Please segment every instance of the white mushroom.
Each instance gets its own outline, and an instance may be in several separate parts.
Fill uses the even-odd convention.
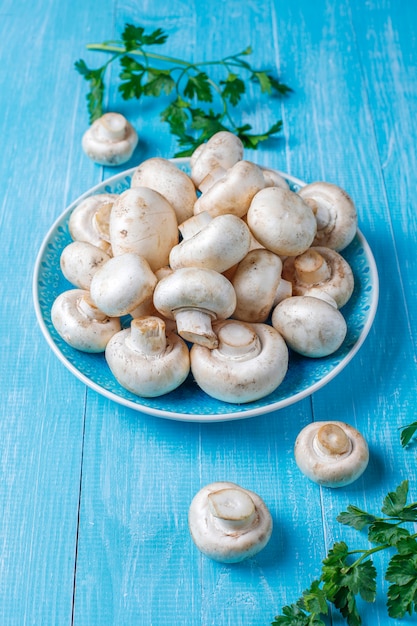
[[[217,319],[226,319],[233,313],[236,303],[236,298],[234,290],[229,280],[219,273],[210,269],[189,267],[177,269],[158,282],[154,291],[154,305],[161,315],[169,319],[175,319],[178,332],[185,340],[213,348],[217,346],[218,341],[215,333],[212,328],[212,322]]]
[[[194,497],[189,508],[188,519],[190,534],[197,548],[208,557],[219,562],[230,563],[237,563],[254,556],[266,546],[271,536],[273,524],[271,515],[264,501],[255,493],[232,482],[218,481],[210,484],[201,489]]]
[[[120,194],[111,211],[109,228],[111,245],[114,256],[127,252],[134,252],[146,258],[152,270],[155,271],[168,264],[169,254],[172,247],[178,243],[179,238],[177,218],[174,210],[168,201],[158,192],[145,187],[135,187],[127,190]]]
[[[100,165],[115,166],[125,163],[130,159],[135,149],[138,142],[138,136],[134,128],[124,116],[118,113],[111,112],[103,115],[92,123],[83,136],[82,141],[82,147],[87,156]]]
[[[208,395],[224,402],[237,403],[244,403],[253,401],[263,397],[274,391],[282,382],[288,370],[288,349],[283,338],[274,328],[265,324],[251,324],[231,319],[212,325],[218,337],[218,347],[211,350],[201,345],[193,345],[190,352],[191,370],[197,383]]]
[[[191,172],[191,178],[198,189],[200,184],[210,171],[219,166],[226,170],[228,169],[243,158],[244,148],[241,139],[229,131],[221,131],[216,133],[205,143],[199,146],[190,158]]]
[[[347,330],[346,320],[335,305],[316,297],[306,296],[292,296],[281,301],[273,310],[271,319],[273,327],[283,336],[288,346],[296,352],[304,356],[318,358],[332,354],[341,346],[346,336]]]
[[[260,168],[255,164],[249,161],[241,160],[226,171],[225,175],[210,186],[208,190],[201,194],[195,203],[194,208],[195,214],[205,211],[209,213],[213,216],[229,213],[242,217],[247,213],[251,202],[256,193],[265,187],[265,182],[263,174]]]
[[[146,160],[141,163],[135,171],[131,180],[131,187],[148,187],[158,192],[166,198],[176,213],[178,223],[181,223],[193,215],[194,205],[197,199],[196,190],[193,182],[190,177],[172,162],[163,158],[155,157]]]
[[[105,353],[106,360],[114,376],[122,386],[137,395],[144,397],[155,397],[163,395],[179,387],[187,377],[190,367],[188,346],[176,333],[167,332],[165,322],[157,316],[148,316],[132,320],[130,328],[125,329],[114,335],[107,345]]]
[[[233,318],[249,322],[266,322],[273,306],[283,299],[292,295],[292,286],[290,282],[281,279],[282,263],[280,257],[268,250],[261,248],[256,248],[249,252],[238,265],[231,279],[236,294],[237,304],[233,314]]]
[[[248,227],[238,216],[230,214],[220,215],[213,218],[207,213],[200,213],[179,226],[183,238],[181,242],[172,248],[169,257],[169,263],[172,269],[177,269],[181,267],[201,267],[215,270],[222,273],[243,259],[249,250],[251,243],[251,235]]]
[[[292,283],[293,295],[308,295],[313,288],[316,293],[319,289],[333,298],[339,309],[348,302],[353,292],[354,286],[354,278],[352,270],[347,261],[336,251],[325,247],[318,246],[310,248],[303,253],[295,257],[290,257],[284,260],[283,265],[282,277]]]
[[[100,267],[95,273],[92,279],[90,289],[92,299],[98,308],[110,316],[123,316],[134,310],[151,296],[157,282],[156,277],[145,258],[133,253],[125,253],[112,258]]]
[[[113,205],[119,194],[102,193],[93,195],[86,198],[79,203],[71,213],[68,224],[70,234],[73,240],[88,242],[104,250],[109,254],[111,253],[109,230],[109,225],[110,213]]]
[[[295,192],[279,187],[267,187],[256,194],[252,201],[247,214],[247,223],[256,240],[264,247],[281,256],[294,256],[300,254],[310,247],[315,237],[317,225],[313,211]]]
[[[63,340],[75,349],[85,352],[92,353],[103,352],[110,338],[121,329],[120,318],[111,318],[97,308],[91,299],[88,290],[72,289],[62,293],[55,299],[51,311],[51,319],[54,327]]]
[[[368,445],[360,432],[348,424],[340,421],[320,421],[311,423],[300,432],[295,443],[294,453],[296,462],[299,468],[310,480],[327,487],[340,487],[350,484],[362,475],[368,465],[369,457]]]
[[[265,183],[265,187],[280,187],[286,189],[290,188],[288,183],[282,175],[275,170],[262,166],[260,166],[264,177]]]
[[[346,191],[334,184],[319,181],[307,185],[301,188],[298,193],[306,203],[310,205],[315,215],[317,223],[317,231],[315,239],[313,243],[314,246],[323,246],[340,251],[347,247],[353,239],[357,231],[357,213],[355,205],[353,201]]]
[[[90,243],[81,241],[73,241],[64,248],[60,257],[60,268],[65,278],[73,285],[82,289],[89,290],[93,276],[100,267],[111,258],[104,250]]]

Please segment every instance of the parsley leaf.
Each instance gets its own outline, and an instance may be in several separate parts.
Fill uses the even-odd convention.
[[[175,156],[186,156],[191,154],[195,148],[221,129],[235,133],[247,148],[256,149],[260,143],[282,130],[282,121],[278,120],[265,132],[252,133],[251,126],[234,121],[230,108],[238,105],[245,94],[247,81],[253,81],[259,86],[261,94],[270,95],[274,92],[283,97],[292,90],[266,71],[253,69],[247,58],[253,52],[249,46],[240,53],[217,60],[194,63],[149,51],[150,47],[163,45],[169,36],[160,27],[148,33],[141,25],[125,24],[120,41],[86,45],[87,49],[107,52],[113,55],[98,69],[90,69],[82,59],[75,63],[75,69],[89,84],[87,99],[90,124],[104,113],[105,75],[109,65],[117,61],[120,65],[118,90],[124,100],[148,97],[172,96],[172,100],[160,113],[161,120],[167,123],[171,133],[176,137],[181,150]],[[213,68],[225,73],[218,81],[208,71]]]
[[[405,447],[409,444],[417,430],[417,421],[415,421],[408,425],[403,427],[399,430],[401,430],[400,438],[402,446]]]

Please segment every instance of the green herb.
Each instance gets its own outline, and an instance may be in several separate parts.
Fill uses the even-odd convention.
[[[372,560],[372,555],[379,551],[391,549],[395,552],[390,558],[385,574],[385,579],[390,583],[387,594],[387,603],[388,615],[393,618],[402,618],[407,614],[417,613],[417,534],[411,534],[403,524],[417,522],[417,502],[407,504],[408,494],[408,481],[403,481],[394,492],[387,493],[381,508],[384,517],[375,516],[351,505],[337,517],[338,521],[359,531],[368,528],[368,542],[375,544],[373,548],[350,550],[343,540],[334,544],[323,561],[320,579],[314,580],[297,602],[283,608],[282,613],[272,622],[273,626],[325,626],[323,619],[327,616],[332,605],[339,610],[349,626],[359,626],[362,622],[358,609],[357,600],[358,596],[367,602],[374,602],[376,598],[376,581],[377,573]]]
[[[148,47],[165,44],[168,36],[160,27],[147,35],[143,27],[126,24],[120,40],[87,45],[87,49],[111,53],[110,57],[103,65],[96,69],[89,68],[84,60],[77,60],[75,68],[89,84],[87,99],[90,124],[103,114],[106,71],[113,62],[119,61],[120,67],[118,90],[124,100],[146,97],[172,96],[170,101],[160,114],[161,119],[168,124],[170,132],[176,137],[181,150],[176,156],[187,156],[217,131],[226,130],[238,135],[246,148],[256,149],[258,144],[281,130],[283,121],[277,120],[265,133],[252,133],[252,127],[248,124],[239,125],[233,118],[231,110],[240,103],[249,83],[257,84],[262,94],[284,96],[292,90],[267,71],[253,68],[246,58],[253,52],[250,47],[236,54],[214,61],[190,62],[149,51]],[[216,81],[208,72],[214,69],[220,70],[222,78]]]
[[[417,421],[405,426],[400,428],[401,431],[400,436],[401,443],[403,447],[406,447],[410,442],[413,438],[415,434],[417,431]]]

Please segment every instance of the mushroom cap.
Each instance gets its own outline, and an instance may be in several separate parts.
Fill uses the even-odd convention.
[[[111,258],[104,250],[92,244],[82,241],[73,241],[64,248],[60,257],[60,267],[64,276],[70,283],[79,288],[89,290],[93,276],[98,269],[100,267]]]
[[[51,319],[54,327],[63,340],[72,347],[83,352],[94,353],[103,352],[108,342],[113,335],[120,331],[121,326],[119,318],[111,318],[96,308],[91,300],[89,291],[81,289],[71,289],[60,294],[53,303],[51,311]]]
[[[266,321],[272,308],[281,279],[282,261],[275,253],[265,249],[258,248],[250,251],[241,261],[238,265],[231,280],[236,294],[237,302],[233,317],[243,321],[261,323]]]
[[[182,384],[187,377],[190,369],[189,351],[185,342],[175,333],[166,330],[165,322],[154,315],[133,320],[130,328],[122,330],[113,336],[107,345],[105,353],[106,360],[114,376],[122,386],[136,395],[143,397],[155,397],[163,395],[175,389]],[[134,332],[140,332],[142,336],[139,342],[134,339]]]
[[[214,270],[195,267],[178,268],[160,280],[155,287],[154,296],[154,305],[161,314],[169,319],[174,319],[178,311],[184,309],[201,309],[209,313],[213,319],[225,319],[232,314],[236,304],[236,298],[234,290],[230,282],[221,274]]]
[[[120,194],[112,209],[110,217],[110,239],[114,256],[127,252],[133,252],[145,257],[153,271],[167,265],[171,248],[178,243],[179,238],[177,217],[174,210],[168,201],[157,191],[144,187],[127,188],[127,190]]]
[[[352,270],[348,262],[336,251],[326,247],[318,246],[312,246],[299,256],[286,258],[283,263],[282,277],[292,283],[294,295],[308,295],[310,291],[319,289],[326,293],[333,298],[339,309],[348,302],[353,292],[354,286],[354,278]]]
[[[340,487],[350,484],[360,477],[367,467],[369,459],[369,452],[367,442],[358,430],[346,423],[338,421],[321,421],[311,423],[301,430],[296,440],[294,450],[295,460],[300,470],[312,481],[327,487]]]
[[[195,203],[194,208],[194,213],[197,214],[205,211],[214,217],[218,215],[229,213],[242,217],[247,213],[250,204],[255,194],[265,187],[265,180],[261,169],[255,164],[249,161],[244,160],[240,160],[225,172],[226,174],[209,187],[209,189],[200,196]]]
[[[189,508],[188,519],[190,534],[197,548],[208,557],[219,562],[230,563],[240,562],[254,556],[266,546],[271,536],[273,524],[271,515],[264,501],[254,492],[243,488],[233,482],[219,481],[204,486],[194,497]],[[247,520],[243,519],[249,514]]]
[[[289,189],[290,188],[288,183],[285,179],[281,174],[275,170],[264,166],[260,166],[264,177],[265,183],[265,187],[281,187],[285,189]]]
[[[247,223],[256,240],[263,246],[278,255],[287,256],[294,256],[300,254],[310,247],[315,237],[317,225],[313,210],[293,191],[279,187],[266,187],[258,192],[254,197],[250,205],[247,215]]]
[[[309,204],[315,213],[317,224],[317,232],[312,246],[324,246],[335,250],[340,251],[347,247],[353,239],[357,231],[357,213],[355,205],[352,199],[345,190],[334,184],[326,182],[318,181],[301,188],[298,192],[305,202]]]
[[[194,207],[197,198],[196,191],[194,184],[190,177],[173,163],[167,159],[157,157],[146,159],[141,163],[135,171],[131,180],[131,187],[148,187],[158,192],[165,197],[175,211],[177,218],[179,224],[193,215]]]
[[[109,231],[109,222],[111,209],[119,194],[102,193],[90,196],[81,201],[72,212],[69,219],[68,226],[70,234],[73,240],[83,241],[88,242],[101,248],[110,254],[111,249]]]
[[[219,166],[227,170],[243,158],[244,149],[242,141],[234,134],[228,131],[219,131],[212,136],[206,143],[200,145],[194,152],[190,159],[191,171],[191,177],[197,189],[200,183],[207,175],[210,171]]]
[[[237,403],[246,403],[264,397],[273,391],[281,384],[288,370],[288,349],[283,338],[273,327],[265,324],[253,324],[229,319],[212,325],[218,337],[219,347],[211,350],[204,346],[194,344],[190,350],[191,370],[197,383],[208,395],[224,402]]]
[[[134,128],[124,116],[118,113],[109,112],[94,121],[84,134],[82,140],[82,147],[87,156],[97,163],[103,165],[112,166],[116,166],[124,163],[130,159],[138,142],[138,136]]]
[[[126,253],[114,257],[105,263],[95,272],[90,285],[91,298],[98,308],[110,316],[122,316],[131,312],[152,295],[157,279],[145,258],[133,253]]]
[[[283,300],[274,308],[271,319],[273,327],[281,334],[290,348],[296,352],[304,356],[316,358],[327,356],[333,353],[342,345],[347,333],[347,324],[342,314],[335,306],[324,300],[306,295],[307,296],[292,296]]]
[[[225,271],[240,261],[248,253],[251,242],[251,235],[248,227],[238,216],[230,214],[224,214],[209,220],[207,225],[190,238],[185,238],[177,245],[172,248],[169,257],[169,265],[175,270],[181,267],[201,267],[214,270],[220,273]],[[199,216],[193,216],[192,220]]]

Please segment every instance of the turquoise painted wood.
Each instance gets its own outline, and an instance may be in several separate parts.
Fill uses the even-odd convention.
[[[384,495],[407,477],[412,497],[417,500],[415,447],[401,448],[398,428],[416,420],[417,356],[417,202],[416,197],[417,75],[417,7],[413,0],[339,0],[280,0],[217,3],[116,0],[73,0],[70,4],[51,0],[3,0],[0,7],[0,131],[2,154],[0,161],[1,314],[0,409],[0,623],[4,626],[161,626],[170,622],[186,626],[257,626],[269,624],[284,604],[294,602],[320,571],[321,560],[334,541],[345,540],[353,547],[366,547],[366,537],[338,524],[335,516],[350,503],[377,513]],[[260,100],[255,93],[240,115],[260,132],[278,118],[283,120],[282,134],[246,156],[308,181],[327,180],[345,188],[357,203],[360,226],[374,253],[381,278],[380,303],[373,328],[353,362],[327,386],[293,406],[256,418],[211,424],[179,422],[157,418],[119,406],[88,389],[56,359],[38,327],[32,304],[32,275],[37,252],[51,224],[74,199],[94,185],[124,168],[103,168],[92,163],[81,151],[81,137],[87,126],[84,83],[72,68],[80,56],[95,64],[104,56],[85,51],[85,44],[116,38],[127,21],[168,31],[166,54],[203,61],[234,53],[251,44],[254,64],[276,70],[295,91],[286,100]],[[231,480],[261,494],[271,511],[275,527],[270,543],[257,557],[238,565],[221,565],[202,556],[191,541],[186,523],[190,500],[203,485],[216,480]],[[366,474],[351,486],[337,490],[321,489],[301,475],[293,460],[293,444],[300,429],[311,421],[335,418],[355,425],[368,440],[371,456]],[[108,107],[126,113],[140,132],[140,145],[128,167],[152,156],[173,156],[176,142],[159,122],[157,102],[123,103],[113,82],[107,96]],[[388,586],[381,576],[389,555],[374,557],[379,574],[377,603],[361,606],[364,624],[380,625],[414,623],[387,618],[384,595]],[[333,625],[345,623],[338,614],[332,615]]]

